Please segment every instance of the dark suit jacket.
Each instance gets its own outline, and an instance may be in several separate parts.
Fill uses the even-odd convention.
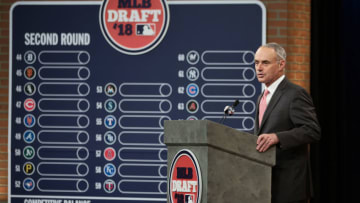
[[[280,142],[276,147],[276,164],[273,168],[272,173],[272,203],[277,203],[290,202],[307,199],[311,192],[311,174],[308,153],[308,144],[320,140],[320,127],[316,115],[312,100],[306,90],[301,87],[290,82],[285,78],[279,85],[266,108],[261,125],[258,125],[258,112],[259,102],[262,95],[258,98],[254,132],[256,136],[265,133],[276,133]]]

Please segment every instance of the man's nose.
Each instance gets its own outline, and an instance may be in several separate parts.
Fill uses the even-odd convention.
[[[257,71],[262,71],[263,69],[263,68],[262,64],[258,64],[256,68]]]

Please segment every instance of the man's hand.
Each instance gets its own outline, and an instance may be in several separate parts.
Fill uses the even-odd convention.
[[[270,133],[272,134],[262,134],[258,137],[257,141],[257,145],[256,150],[258,150],[260,152],[264,152],[268,150],[271,146],[276,144],[279,143],[279,140],[276,134],[274,133]]]

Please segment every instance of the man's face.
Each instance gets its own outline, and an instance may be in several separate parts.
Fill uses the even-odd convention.
[[[284,72],[285,62],[284,60],[277,60],[277,55],[274,49],[265,47],[260,47],[257,51],[255,55],[255,67],[257,75],[258,81],[265,84],[267,87],[269,86],[281,76],[282,76]]]

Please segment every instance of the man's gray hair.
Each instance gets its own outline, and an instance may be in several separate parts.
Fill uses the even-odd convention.
[[[272,43],[268,43],[264,45],[260,46],[263,47],[265,47],[274,49],[277,54],[277,60],[281,60],[281,59],[286,61],[286,52],[284,48],[277,43],[273,42]]]

